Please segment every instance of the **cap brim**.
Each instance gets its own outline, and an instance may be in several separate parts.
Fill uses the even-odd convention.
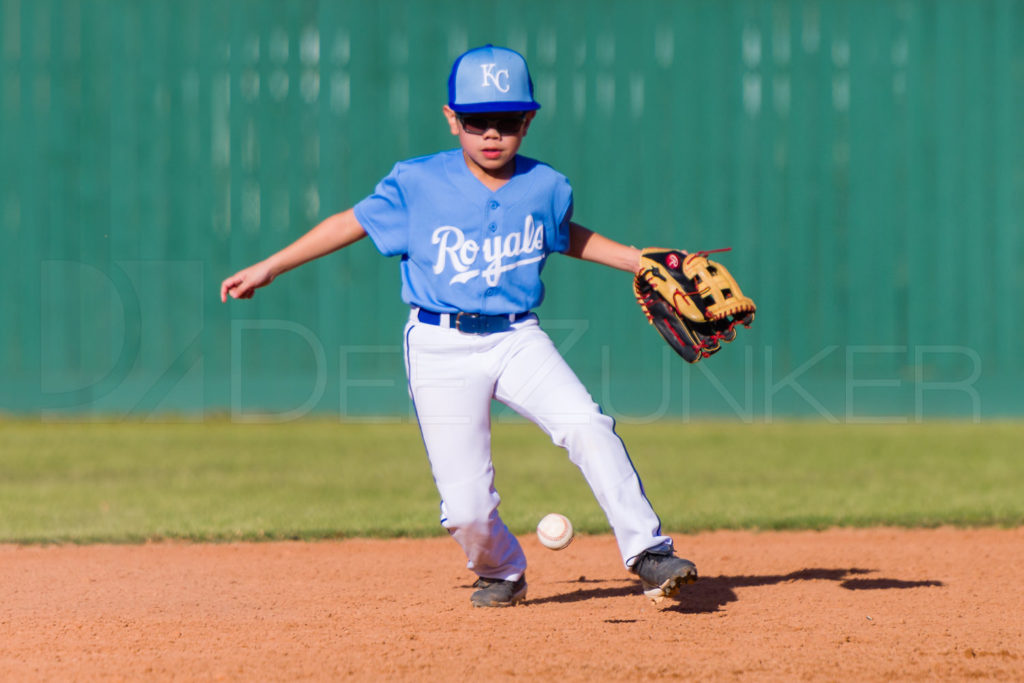
[[[491,102],[489,103],[459,104],[450,103],[449,107],[457,113],[474,113],[507,112],[532,111],[539,109],[541,105],[535,102]]]

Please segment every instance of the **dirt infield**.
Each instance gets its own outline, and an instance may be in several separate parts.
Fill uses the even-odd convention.
[[[697,562],[703,577],[678,598],[655,606],[641,597],[638,585],[622,568],[611,536],[582,536],[563,552],[547,551],[531,536],[522,539],[530,559],[528,603],[510,609],[472,609],[469,604],[471,577],[455,544],[450,539],[201,545],[165,543],[136,546],[0,547],[0,680],[292,680],[299,679],[498,680],[516,677],[538,680],[638,680],[688,677],[761,680],[1024,679],[1024,530],[841,530],[773,533],[719,532],[676,537],[681,553]]]

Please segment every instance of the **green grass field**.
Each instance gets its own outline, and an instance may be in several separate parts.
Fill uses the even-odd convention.
[[[281,425],[244,425],[218,421],[199,423],[73,423],[0,421],[0,542],[128,542],[172,538],[210,540],[442,535],[438,520],[438,499],[415,424],[349,424],[332,421],[310,421]],[[619,426],[649,496],[668,531],[684,532],[720,528],[819,528],[836,525],[1021,525],[1024,521],[1024,460],[1016,449],[1024,442],[1024,423],[935,423],[912,425],[841,425],[798,422],[754,425],[712,422],[687,424],[669,423]],[[495,424],[494,449],[503,518],[516,533],[529,532],[544,513],[557,510],[570,516],[581,532],[602,533],[610,530],[579,472],[539,429],[529,424]]]

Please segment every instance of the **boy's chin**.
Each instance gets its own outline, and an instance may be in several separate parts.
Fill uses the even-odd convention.
[[[489,172],[498,172],[503,170],[512,163],[514,156],[508,157],[500,157],[496,159],[484,158],[475,159],[476,164],[481,168]]]

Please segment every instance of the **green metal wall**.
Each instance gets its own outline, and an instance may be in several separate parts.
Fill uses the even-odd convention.
[[[692,368],[670,354],[636,309],[625,274],[555,256],[545,272],[549,295],[539,314],[599,402],[622,420],[684,419],[711,414],[753,422],[794,415],[843,422],[1022,415],[1021,321],[1024,194],[1024,5],[1017,0],[703,1],[554,2],[175,0],[0,0],[0,412],[152,418],[172,414],[282,420],[313,413],[409,420],[399,344],[405,312],[398,296],[397,260],[381,258],[367,241],[286,275],[249,302],[218,303],[220,279],[286,244],[320,219],[365,197],[396,160],[453,146],[440,114],[449,64],[463,49],[491,41],[521,50],[530,61],[542,109],[522,149],[564,171],[575,183],[578,221],[629,244],[734,249],[723,257],[760,306],[755,326],[719,355]]]

